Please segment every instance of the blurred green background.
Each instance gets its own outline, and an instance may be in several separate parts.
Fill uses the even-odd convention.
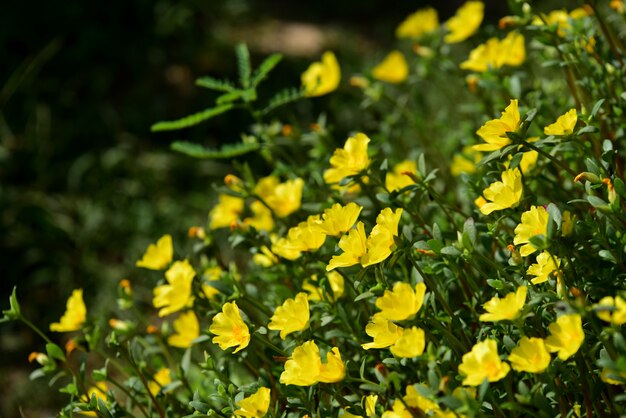
[[[153,135],[148,128],[156,121],[177,118],[209,106],[213,99],[210,93],[194,86],[194,79],[205,74],[229,78],[235,73],[234,44],[243,41],[249,44],[254,65],[271,52],[283,52],[287,57],[265,86],[269,90],[299,85],[299,74],[326,49],[339,49],[345,79],[360,68],[356,58],[375,50],[379,57],[392,44],[394,27],[406,16],[429,2],[419,1],[391,3],[382,0],[293,2],[284,0],[172,1],[135,0],[103,3],[71,1],[62,3],[35,1],[5,3],[0,18],[0,290],[0,307],[6,309],[11,289],[16,285],[24,314],[44,330],[63,313],[65,300],[74,288],[84,287],[87,301],[96,301],[97,306],[88,306],[91,316],[103,311],[120,279],[133,276],[134,263],[148,244],[169,231],[179,243],[191,225],[204,225],[211,202],[211,183],[220,181],[229,168],[225,163],[195,160],[168,150],[173,139],[191,139],[209,146],[238,141],[242,126],[250,122],[234,112],[187,131]],[[39,416],[55,415],[61,397],[43,381],[28,383],[28,373],[35,368],[27,363],[28,352],[42,350],[43,343],[21,324],[0,324],[0,416]],[[463,1],[435,2],[443,22]],[[506,14],[506,3],[487,2],[488,19],[494,20]],[[316,117],[316,103],[309,103],[296,110]],[[318,104],[334,98],[320,98]],[[40,396],[47,391],[51,399]]]

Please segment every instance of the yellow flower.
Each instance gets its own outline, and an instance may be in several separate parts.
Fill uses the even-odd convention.
[[[302,252],[307,251],[317,251],[324,242],[326,238],[326,234],[321,227],[322,222],[317,214],[307,217],[307,221],[299,223],[296,227],[290,228],[286,237],[281,238],[275,241],[272,246],[272,251],[279,256],[290,260],[294,260],[300,257]]]
[[[435,31],[439,26],[438,15],[436,10],[431,7],[426,7],[428,8],[421,9],[410,15],[398,26],[395,33],[397,38],[401,39],[406,38],[418,38],[423,35]]]
[[[589,15],[585,9],[581,8],[573,9],[569,14],[566,10],[561,9],[550,11],[547,15],[543,15],[543,19],[538,16],[535,17],[532,22],[533,25],[542,26],[544,25],[544,20],[549,25],[555,25],[557,29],[557,34],[561,37],[565,36],[567,31],[571,29],[570,19],[575,20],[585,17]]]
[[[344,206],[336,202],[331,208],[325,210],[322,216],[322,221],[319,227],[328,235],[337,236],[350,230],[357,220],[360,213],[363,208],[355,203],[351,202]]]
[[[148,383],[148,388],[150,392],[155,397],[163,387],[172,382],[170,374],[170,368],[160,368],[157,372],[153,377],[153,381]]]
[[[464,376],[463,385],[474,386],[481,385],[486,378],[489,382],[495,382],[500,380],[508,374],[510,367],[507,363],[501,361],[498,354],[496,340],[488,339],[474,345],[471,351],[463,355],[462,363],[458,368],[459,373]]]
[[[210,211],[209,216],[210,221],[209,223],[210,229],[228,228],[237,223],[241,214],[243,213],[244,207],[244,200],[241,198],[224,194],[220,194],[218,198],[218,204]]]
[[[346,141],[343,148],[335,149],[333,155],[330,159],[331,168],[326,170],[323,175],[325,183],[338,183],[345,177],[355,175],[368,168],[370,161],[367,153],[370,140],[364,133],[358,133],[353,137],[349,137]]]
[[[397,357],[408,358],[419,356],[424,352],[425,346],[425,334],[423,330],[414,326],[411,328],[405,329],[402,335],[395,342],[391,347],[390,350],[393,355]]]
[[[411,418],[414,416],[411,411],[407,410],[401,400],[395,399],[393,405],[393,411],[385,411],[381,417],[384,418]]]
[[[287,335],[293,332],[300,331],[309,328],[309,321],[310,317],[308,300],[306,293],[302,292],[297,294],[294,299],[287,299],[282,306],[277,307],[268,326],[268,330],[280,330],[280,338],[284,340]]]
[[[523,337],[512,351],[508,358],[511,365],[514,370],[532,373],[542,373],[549,365],[551,358],[549,353],[545,346],[544,340],[540,338],[533,338]]]
[[[619,296],[614,297],[606,296],[600,300],[598,304],[594,305],[598,318],[616,325],[621,325],[626,323],[626,301]]]
[[[297,245],[290,241],[287,237],[283,237],[278,239],[272,243],[271,252],[276,255],[289,260],[294,260],[300,257],[302,252]]]
[[[527,294],[527,288],[524,286],[520,286],[516,292],[508,293],[502,300],[497,296],[495,296],[483,305],[487,313],[480,315],[479,320],[483,322],[494,322],[504,320],[512,320],[518,318],[523,307],[524,306]]]
[[[162,317],[178,311],[194,302],[191,293],[191,285],[196,273],[187,259],[183,261],[177,261],[164,273],[168,284],[155,287],[153,293],[154,293],[153,304],[156,308],[160,308],[158,315]]]
[[[536,263],[530,266],[527,271],[527,274],[537,276],[531,280],[531,283],[536,284],[543,283],[549,280],[549,279],[556,271],[557,273],[560,266],[560,259],[553,257],[548,251],[544,251],[537,256]]]
[[[319,349],[314,341],[310,340],[295,348],[291,356],[285,364],[285,369],[280,377],[280,382],[288,385],[309,386],[319,382],[331,383],[342,380],[345,376],[345,369],[338,347],[333,347],[327,354],[327,363],[322,365]]]
[[[101,382],[96,382],[96,385],[91,387],[87,390],[87,396],[81,396],[81,400],[86,403],[90,402],[91,397],[95,395],[97,399],[106,402],[107,400],[107,395],[108,387],[104,381],[99,381]],[[97,416],[96,412],[92,411],[80,411],[78,414],[88,416]],[[99,410],[99,405],[97,407]]]
[[[245,218],[243,221],[244,228],[250,226],[254,228],[259,231],[270,231],[274,229],[274,221],[272,215],[272,211],[259,201],[255,201],[249,206],[254,216]]]
[[[254,254],[253,259],[254,264],[259,265],[263,267],[269,267],[278,263],[278,257],[266,246],[261,246],[258,253]],[[273,243],[275,244],[277,240],[274,234],[271,238]]]
[[[468,1],[457,10],[456,14],[452,17],[444,24],[449,33],[445,35],[444,40],[447,43],[456,43],[461,42],[474,34],[479,27],[483,19],[484,9],[484,4],[480,1]]]
[[[66,305],[66,310],[58,322],[50,324],[50,330],[56,332],[72,332],[81,329],[82,325],[85,324],[87,311],[83,299],[83,289],[76,289],[68,299]]]
[[[605,367],[601,370],[600,379],[604,382],[613,385],[622,385],[626,380],[626,373],[615,370],[610,369]]]
[[[531,206],[530,210],[525,212],[521,216],[521,223],[517,225],[514,231],[515,232],[514,243],[516,245],[524,244],[520,249],[521,256],[525,257],[535,252],[536,248],[530,243],[530,238],[534,236],[547,234],[548,214],[545,208],[541,206]]]
[[[254,418],[261,418],[265,416],[269,408],[271,390],[265,387],[260,387],[255,393],[235,403],[239,408],[234,413],[237,418],[245,417]]]
[[[564,136],[571,135],[573,132],[576,124],[578,120],[577,110],[573,108],[567,112],[557,118],[556,122],[545,127],[544,130],[544,135]]]
[[[322,96],[336,90],[339,85],[341,78],[341,70],[334,53],[330,51],[326,51],[322,56],[321,61],[312,63],[302,75],[301,80],[306,96]]]
[[[398,233],[398,224],[402,213],[402,209],[397,209],[394,211],[390,208],[385,208],[379,214],[376,220],[376,224],[372,230],[369,237],[366,238],[363,222],[358,222],[355,228],[341,238],[338,246],[344,251],[341,255],[333,256],[325,270],[330,271],[338,267],[347,267],[359,263],[364,267],[384,261],[391,253],[393,246],[395,245],[394,238]]]
[[[193,311],[189,311],[181,314],[179,316],[173,323],[173,327],[176,333],[168,337],[168,344],[175,347],[183,348],[187,348],[191,346],[194,339],[198,338],[199,334],[199,325],[197,317]]]
[[[345,375],[345,366],[341,358],[340,350],[336,347],[334,347],[326,354],[327,361],[321,365],[320,372],[318,377],[318,381],[324,383],[333,383],[338,382],[344,379]]]
[[[173,258],[173,247],[171,235],[167,234],[159,239],[156,244],[150,244],[141,260],[136,261],[136,266],[154,270],[160,270],[168,266],[171,262]]]
[[[373,68],[372,73],[373,77],[379,80],[391,83],[402,83],[407,79],[409,71],[409,67],[404,55],[399,50],[394,50],[387,55],[382,62]]]
[[[403,211],[401,208],[394,211],[390,208],[385,208],[379,214],[376,219],[376,223],[366,241],[367,252],[361,258],[361,265],[364,267],[382,262],[391,255],[392,249],[395,245],[394,237],[398,235],[398,225]]]
[[[410,318],[416,314],[423,304],[426,287],[424,283],[418,283],[413,291],[412,287],[409,283],[401,282],[396,282],[392,291],[386,290],[383,295],[376,300],[376,307],[382,311],[378,314],[386,319],[394,321],[401,321]]]
[[[454,155],[450,167],[450,171],[453,176],[459,176],[464,173],[469,174],[474,174],[477,170],[477,163],[481,161],[482,155],[481,153],[474,150],[472,146],[468,146],[463,148],[462,152]]]
[[[295,348],[292,354],[285,364],[285,368],[280,377],[280,383],[290,385],[305,386],[309,386],[317,383],[320,369],[321,369],[321,360],[318,348],[314,341],[308,341]]]
[[[290,228],[288,232],[288,241],[299,251],[317,251],[323,244],[326,238],[326,234],[322,227],[322,222],[319,215],[310,215],[305,222],[301,222],[295,227]]]
[[[414,385],[408,385],[406,388],[406,394],[403,399],[407,406],[418,409],[427,415],[430,412],[439,410],[440,409],[437,403],[420,394],[417,390]]]
[[[516,207],[519,203],[521,199],[523,190],[522,185],[520,169],[509,169],[502,173],[501,182],[495,182],[482,192],[484,196],[489,202],[483,204],[480,208],[481,213],[487,215],[495,211]]]
[[[221,273],[222,275],[222,269],[218,266],[210,267],[205,270],[202,277],[210,282],[219,280]],[[207,283],[203,282],[201,286],[202,291],[205,297],[210,300],[216,295],[220,293],[218,289],[214,287]]]
[[[378,399],[378,395],[369,395],[364,398],[364,402],[365,406],[364,407],[366,414],[367,417],[372,417],[376,415],[375,407]]]
[[[301,204],[302,191],[304,183],[300,177],[293,180],[289,180],[283,183],[279,183],[278,179],[274,176],[269,176],[259,180],[254,192],[261,197],[272,210],[277,217],[284,217],[296,211],[300,208]]]
[[[510,66],[517,66],[522,65],[526,57],[525,44],[525,39],[520,33],[514,32],[510,32],[506,37],[501,40],[497,38],[489,38],[486,43],[480,45],[471,51],[467,60],[460,64],[460,68],[477,72],[484,72],[490,69],[498,69],[505,65]]]
[[[545,342],[547,349],[551,352],[558,352],[558,357],[562,360],[566,360],[578,351],[584,340],[584,334],[582,326],[582,320],[580,314],[570,314],[559,317],[556,322],[551,324],[548,329],[551,335],[546,338]]]
[[[519,168],[523,174],[527,174],[536,164],[538,157],[538,151],[528,151],[523,153],[519,164]],[[513,156],[508,156],[511,158]]]
[[[379,349],[389,347],[396,343],[396,342],[403,334],[404,330],[378,313],[373,316],[370,323],[366,327],[366,333],[375,340],[373,342],[362,344],[363,349],[367,350],[373,348]]]
[[[417,175],[417,167],[415,161],[405,160],[395,165],[392,170],[386,174],[385,185],[389,192],[399,190],[416,182],[407,174]]]
[[[232,347],[237,346],[235,353],[247,347],[250,340],[250,335],[248,327],[242,319],[238,308],[236,302],[230,302],[223,305],[222,311],[214,316],[209,331],[216,336],[212,340],[213,344],[218,344],[222,350]]]
[[[332,271],[327,274],[327,277],[332,293],[326,295],[331,301],[335,301],[343,295],[344,291],[344,279],[342,275],[336,271]],[[306,280],[303,284],[303,290],[308,291],[308,300],[313,301],[319,301],[323,299],[323,295],[322,290],[309,280]],[[313,282],[317,282],[317,277],[312,275],[311,279]]]
[[[366,243],[367,241],[363,222],[358,222],[355,228],[350,230],[347,235],[342,236],[338,244],[339,248],[344,252],[340,255],[333,256],[326,268],[327,272],[339,267],[347,267],[359,263],[362,257],[366,254],[367,250]]]
[[[511,140],[505,135],[509,132],[514,133],[520,128],[520,116],[517,99],[513,99],[502,113],[500,118],[488,121],[475,133],[487,143],[483,144],[474,145],[472,149],[479,151],[494,151],[500,149],[505,146],[511,144]]]

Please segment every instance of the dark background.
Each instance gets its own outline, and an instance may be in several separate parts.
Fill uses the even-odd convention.
[[[177,118],[210,106],[214,97],[209,92],[194,86],[194,78],[207,74],[224,78],[235,74],[234,44],[243,41],[249,44],[254,65],[270,52],[283,52],[287,58],[268,81],[267,90],[299,85],[299,74],[326,49],[340,50],[343,72],[348,75],[352,61],[371,51],[384,50],[392,44],[395,27],[408,15],[429,2],[392,2],[379,0],[294,2],[285,0],[171,1],[138,0],[111,2],[68,2],[14,1],[3,5],[0,20],[0,305],[6,310],[11,289],[16,285],[24,313],[44,330],[63,313],[65,300],[74,288],[84,287],[90,314],[95,316],[110,302],[118,281],[133,272],[133,264],[149,243],[168,231],[180,242],[191,225],[204,225],[211,201],[211,184],[228,172],[224,163],[193,160],[168,150],[174,139],[192,139],[210,146],[238,140],[241,127],[251,122],[234,113],[183,132],[152,134],[148,128],[156,121]],[[18,404],[26,416],[55,415],[60,397],[42,381],[31,385],[26,377],[35,367],[27,363],[28,352],[43,349],[43,343],[20,323],[0,324],[0,417],[19,416]],[[505,2],[487,1],[487,20],[495,21],[506,14]],[[443,23],[462,1],[434,2]],[[51,393],[51,399],[41,397],[43,392]]]

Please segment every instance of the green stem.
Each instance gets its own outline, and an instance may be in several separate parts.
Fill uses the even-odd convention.
[[[525,140],[520,141],[524,147],[528,148],[537,152],[541,155],[547,158],[556,165],[560,168],[567,172],[572,178],[572,179],[576,177],[577,173],[575,173],[572,169],[568,167],[562,162],[552,155],[530,143]]]

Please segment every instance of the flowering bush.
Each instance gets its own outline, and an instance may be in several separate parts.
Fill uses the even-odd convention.
[[[624,168],[625,48],[619,35],[625,28],[623,3],[587,4],[578,10],[543,12],[513,1],[512,15],[501,18],[499,29],[482,27],[483,3],[471,0],[441,26],[434,9],[419,10],[397,26],[398,48],[360,74],[349,75],[349,83],[359,94],[364,123],[346,138],[334,136],[322,116],[312,125],[280,123],[274,110],[297,101],[335,93],[345,79],[338,57],[330,50],[303,72],[301,89],[288,88],[264,102],[256,89],[282,58],[272,54],[253,72],[246,46],[238,46],[239,83],[203,77],[196,84],[220,92],[215,106],[179,120],[156,123],[153,130],[178,130],[232,111],[248,111],[256,121],[241,143],[215,150],[181,140],[171,147],[196,158],[232,158],[234,172],[227,176],[205,226],[190,226],[188,243],[174,242],[169,234],[156,238],[137,262],[133,280],[120,281],[117,303],[106,322],[89,315],[89,303],[97,297],[74,289],[60,321],[49,325],[50,331],[68,333],[64,350],[22,314],[15,290],[3,320],[20,320],[37,331],[46,343],[44,351],[29,358],[41,365],[32,378],[48,376],[69,398],[60,415],[137,416],[337,417],[618,416],[625,414],[626,348],[622,326],[626,321],[626,232]],[[255,173],[241,156],[254,153],[271,173]],[[479,43],[481,31],[496,35]],[[422,94],[427,85],[436,94]]]

